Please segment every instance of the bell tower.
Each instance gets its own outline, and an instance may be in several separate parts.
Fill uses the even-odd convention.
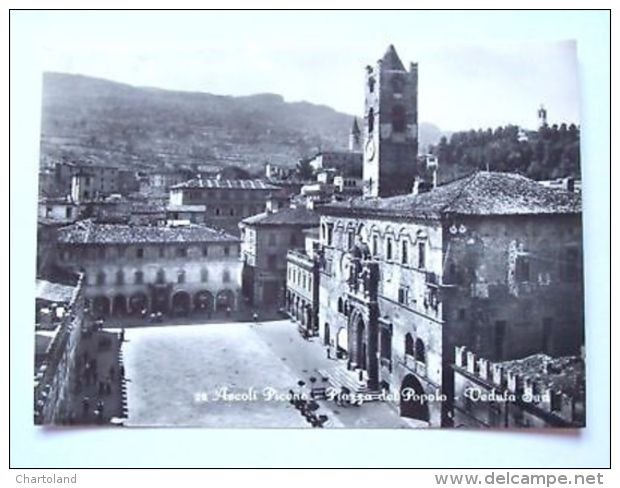
[[[417,112],[418,84],[418,64],[411,63],[409,70],[405,68],[394,47],[390,45],[384,55],[377,63],[375,67],[366,66],[365,107],[363,129],[363,167],[364,195],[372,197],[385,197],[411,193],[415,177],[418,147],[418,116]]]

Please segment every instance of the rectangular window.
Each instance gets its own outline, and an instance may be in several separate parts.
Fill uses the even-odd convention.
[[[271,246],[275,246],[276,244],[276,237],[275,233],[270,233],[268,237],[268,244]]]
[[[225,256],[229,256],[230,254],[230,248],[227,246],[225,246],[224,249],[224,254]]]
[[[372,240],[372,254],[375,258],[378,254],[378,237],[377,235],[373,235]]]
[[[202,251],[202,255],[203,257],[207,257],[208,255],[208,248],[207,246],[203,246]]]
[[[331,246],[333,242],[333,225],[331,224],[330,223],[327,227],[327,245],[329,245]]]
[[[391,260],[392,258],[392,240],[391,238],[387,238],[386,249],[386,258],[387,260]]]
[[[408,291],[409,291],[407,287],[400,287],[398,291],[398,302],[402,304],[408,304]]]
[[[180,247],[176,249],[176,253],[177,257],[187,257],[187,248],[183,247]]]
[[[402,241],[401,250],[401,263],[404,264],[408,264],[408,242],[405,240]]]
[[[142,259],[144,256],[144,249],[140,247],[136,249],[136,256],[138,259]]]
[[[425,269],[426,265],[425,250],[426,252],[426,245],[424,242],[420,242],[419,244],[418,242],[418,268],[421,269]]]
[[[164,248],[163,246],[159,248],[159,256],[160,258],[164,258],[165,256],[165,246]]]
[[[521,283],[530,281],[530,266],[529,257],[525,256],[517,256],[515,264],[515,277],[516,281]]]

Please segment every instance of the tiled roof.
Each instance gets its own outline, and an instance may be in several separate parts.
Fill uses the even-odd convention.
[[[419,218],[440,218],[445,215],[533,215],[556,214],[577,214],[581,212],[581,198],[578,194],[557,189],[547,188],[535,181],[518,174],[480,171],[418,195],[411,194],[384,198],[364,198],[360,197],[321,206],[322,213],[351,213],[369,215],[378,215]]]
[[[307,227],[312,226],[318,226],[320,218],[317,213],[304,207],[298,208],[289,208],[291,207],[272,212],[261,213],[247,218],[242,221],[244,224],[257,225],[302,225]]]
[[[219,230],[205,226],[193,224],[178,226],[155,226],[108,224],[100,224],[89,221],[82,221],[58,230],[58,242],[76,244],[115,244],[152,243],[213,242],[217,241],[230,242],[238,241],[238,238]]]
[[[196,178],[173,186],[172,188],[202,188],[225,189],[238,189],[261,190],[274,190],[279,189],[279,187],[268,183],[262,180],[226,179],[219,179],[215,178],[209,179]]]

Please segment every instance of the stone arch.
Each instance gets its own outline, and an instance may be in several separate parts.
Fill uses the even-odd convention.
[[[189,293],[185,291],[178,291],[173,294],[172,299],[172,310],[173,314],[177,315],[181,315],[185,316],[188,315],[191,308],[191,299]]]
[[[216,296],[216,311],[226,311],[234,309],[234,292],[228,289],[224,289],[219,291]]]
[[[122,294],[118,294],[114,296],[112,303],[112,313],[115,315],[125,315],[128,313],[127,298]]]
[[[107,296],[103,295],[98,295],[93,298],[92,302],[92,306],[93,312],[96,317],[104,317],[110,315],[110,307],[111,305],[110,300]]]
[[[422,385],[415,375],[411,374],[407,374],[403,379],[400,390],[400,416],[428,422],[430,415],[424,389]]]
[[[213,311],[214,303],[214,298],[212,293],[207,290],[200,290],[194,294],[193,304],[194,306],[194,311],[201,313],[210,313]]]
[[[129,301],[129,314],[138,314],[144,310],[148,311],[148,299],[146,294],[142,292],[137,292],[130,296]]]

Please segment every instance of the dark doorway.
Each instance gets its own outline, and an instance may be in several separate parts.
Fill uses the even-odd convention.
[[[188,315],[191,307],[190,302],[191,304],[190,296],[187,292],[183,291],[179,291],[174,294],[172,298],[172,310],[175,315],[184,316]]]
[[[400,416],[429,422],[429,411],[427,403],[424,397],[424,390],[418,379],[413,374],[409,374],[404,377],[401,385],[400,394]]]

